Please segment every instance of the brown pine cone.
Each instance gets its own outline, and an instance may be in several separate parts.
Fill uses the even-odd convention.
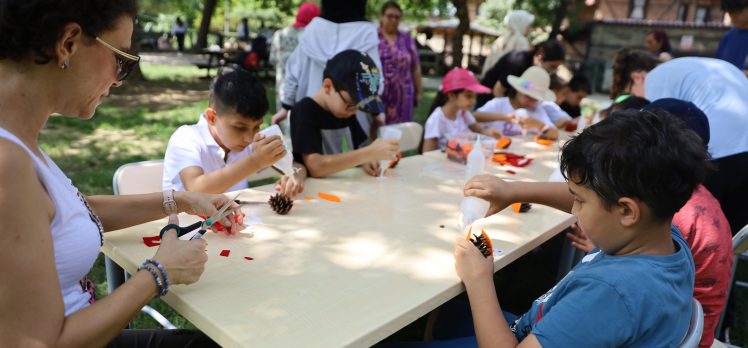
[[[281,215],[287,214],[291,209],[293,205],[292,199],[287,196],[280,193],[278,193],[272,196],[271,196],[268,202],[271,208],[277,213]]]

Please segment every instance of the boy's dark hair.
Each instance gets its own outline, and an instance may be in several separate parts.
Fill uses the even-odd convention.
[[[613,81],[610,90],[610,98],[615,99],[623,93],[626,88],[631,82],[631,72],[642,71],[648,72],[655,68],[660,62],[658,58],[647,52],[628,49],[629,48],[625,48],[617,52],[614,60],[613,71]]]
[[[555,92],[559,91],[568,85],[568,83],[564,80],[554,73],[550,75],[550,82],[549,89]]]
[[[533,52],[535,54],[542,54],[544,61],[565,61],[565,50],[562,44],[556,40],[550,39],[536,45]]]
[[[563,146],[561,157],[561,171],[566,179],[592,190],[600,197],[606,209],[610,209],[622,197],[636,198],[646,204],[657,218],[664,220],[670,219],[688,200],[696,186],[703,181],[709,168],[709,156],[698,135],[680,120],[664,110],[651,111],[624,110],[615,112],[604,120],[588,128]]]
[[[726,12],[733,12],[740,11],[745,8],[748,7],[748,0],[722,0],[721,3],[721,9]]]
[[[27,0],[25,1],[0,1],[0,32],[2,36],[0,43],[0,59],[8,58],[17,61],[23,60],[27,55],[32,54],[31,58],[38,64],[46,64],[52,59],[53,55],[51,51],[53,44],[61,37],[65,25],[72,22],[80,25],[84,33],[92,40],[103,32],[114,29],[117,20],[122,16],[128,16],[134,20],[137,15],[137,0],[102,1],[98,0]]]
[[[212,82],[210,90],[210,103],[219,113],[224,112],[236,112],[242,116],[256,120],[261,120],[269,108],[265,89],[261,82],[257,79],[248,71],[238,66],[232,65],[223,68]]]
[[[583,91],[587,93],[587,94],[591,94],[591,89],[589,79],[585,75],[581,74],[575,74],[572,78],[568,83],[569,87],[572,92],[578,92]]]

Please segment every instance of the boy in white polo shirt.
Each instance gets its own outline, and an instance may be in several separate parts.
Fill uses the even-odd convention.
[[[196,191],[212,193],[220,193],[248,188],[247,177],[266,167],[273,165],[284,156],[286,152],[281,138],[277,136],[264,137],[258,133],[268,106],[265,89],[262,84],[247,71],[239,67],[223,69],[211,84],[209,105],[197,124],[180,126],[170,138],[164,160],[163,186],[165,190],[172,189],[179,191]],[[306,172],[302,165],[294,162],[296,181],[283,176],[275,189],[292,198],[302,191]]]

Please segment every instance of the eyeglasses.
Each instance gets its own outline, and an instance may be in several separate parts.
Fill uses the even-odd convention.
[[[115,54],[116,62],[118,67],[117,74],[117,81],[124,81],[127,77],[138,63],[140,59],[139,56],[130,54],[120,50],[111,45],[98,37],[95,37],[96,41],[100,43],[104,46],[111,50]]]
[[[351,102],[350,102],[344,98],[339,89],[335,88],[335,90],[338,94],[345,105],[346,109],[346,110],[351,109],[357,109],[359,105],[359,104]]]

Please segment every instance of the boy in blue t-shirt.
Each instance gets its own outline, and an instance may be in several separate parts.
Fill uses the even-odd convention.
[[[509,323],[502,314],[493,284],[493,257],[486,258],[473,244],[460,238],[455,249],[456,269],[467,290],[478,344],[482,346],[501,344],[505,346],[541,347],[676,346],[684,336],[690,324],[691,304],[694,282],[694,266],[689,247],[678,232],[670,226],[672,217],[690,197],[696,185],[704,179],[708,167],[708,155],[697,135],[679,120],[667,112],[630,111],[616,111],[616,117],[610,117],[587,129],[564,146],[561,158],[561,167],[574,200],[571,211],[577,217],[579,226],[598,247],[585,257],[570,273],[548,292],[535,301],[528,312]],[[492,185],[478,188],[473,185],[467,193],[491,198]]]
[[[717,52],[717,58],[727,61],[731,63],[740,69],[748,76],[748,0],[721,0],[721,9],[729,14],[733,28],[726,33],[721,40]]]

